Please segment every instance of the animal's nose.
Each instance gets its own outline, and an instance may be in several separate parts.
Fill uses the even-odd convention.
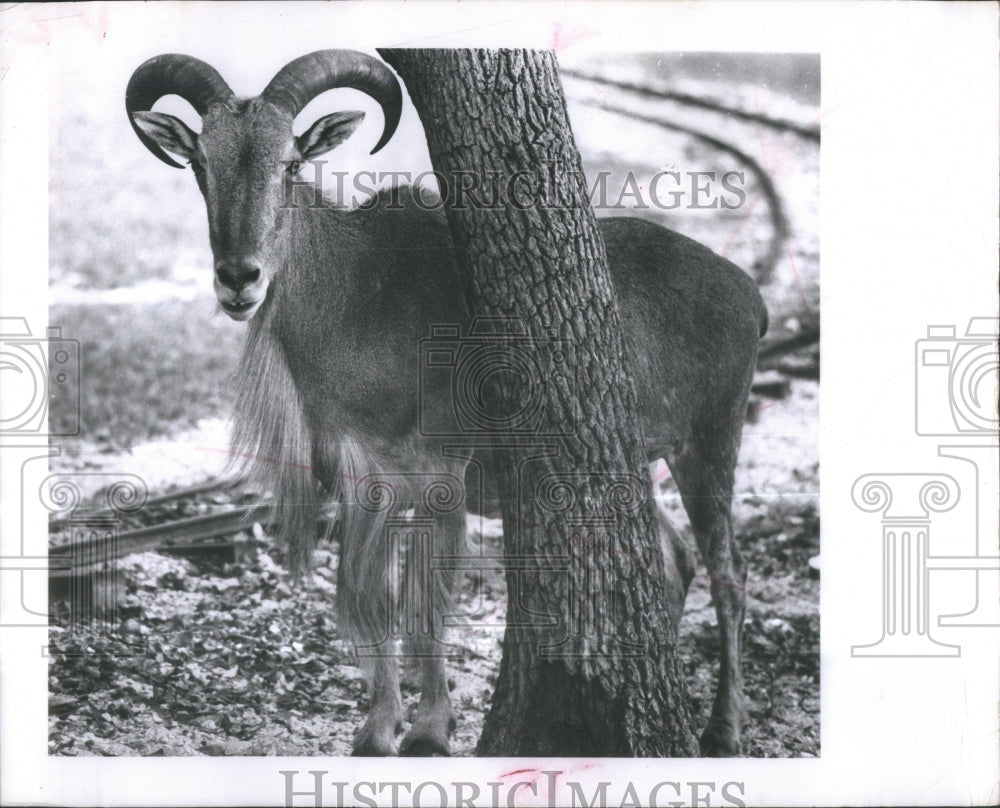
[[[261,273],[261,266],[255,259],[244,257],[226,258],[216,262],[215,271],[220,283],[237,292],[259,280]]]

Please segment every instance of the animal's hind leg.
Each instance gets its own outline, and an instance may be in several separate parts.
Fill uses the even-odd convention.
[[[429,643],[409,643],[409,653],[417,655],[421,676],[421,696],[413,726],[405,735],[400,747],[400,755],[424,757],[450,755],[450,737],[455,728],[456,722],[450,700],[444,658],[434,654],[442,652],[440,647],[432,648]]]
[[[668,610],[673,628],[677,631],[682,617],[686,596],[697,566],[697,556],[693,548],[674,526],[662,501],[657,498],[655,504],[661,548],[663,553],[667,583],[667,596]],[[658,490],[657,479],[657,464],[651,464],[650,473],[654,481],[654,491]]]
[[[457,556],[465,536],[466,524],[465,508],[461,507],[450,513],[437,515],[434,520],[433,549],[430,541],[414,541],[407,562],[407,582],[404,599],[405,649],[420,670],[421,696],[413,724],[401,743],[399,754],[413,756],[450,756],[450,738],[456,723],[450,699],[445,663],[448,650],[443,633],[443,615],[450,603],[455,576],[453,571],[446,569],[434,569],[433,559]]]
[[[741,640],[745,611],[746,565],[734,537],[731,513],[735,448],[709,441],[709,446],[701,447],[702,451],[686,453],[674,459],[671,465],[709,576],[712,599],[717,613],[721,649],[719,679],[710,720],[701,737],[701,747],[703,755],[715,757],[737,756],[741,751],[740,735],[743,712],[743,688],[741,664]]]

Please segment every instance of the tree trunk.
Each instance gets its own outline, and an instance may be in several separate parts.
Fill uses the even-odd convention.
[[[470,312],[490,319],[490,335],[506,354],[506,369],[489,376],[492,424],[511,423],[510,434],[498,445],[508,600],[508,622],[498,683],[477,752],[485,756],[684,756],[697,754],[665,593],[667,587],[630,375],[603,242],[587,197],[580,159],[571,133],[553,52],[512,50],[386,50],[381,54],[399,73],[424,124],[432,162],[445,181],[444,203],[465,278]]]

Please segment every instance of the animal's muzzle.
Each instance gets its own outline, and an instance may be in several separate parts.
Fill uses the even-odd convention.
[[[221,307],[230,318],[239,321],[244,321],[252,317],[265,298],[268,282],[261,263],[250,255],[245,254],[237,256],[227,256],[216,261],[215,270],[214,288]]]
[[[244,257],[225,258],[216,262],[215,271],[218,281],[224,286],[238,294],[246,288],[251,287],[259,281],[262,275],[262,268],[260,263],[252,258]]]

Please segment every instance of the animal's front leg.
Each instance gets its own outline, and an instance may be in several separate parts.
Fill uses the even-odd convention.
[[[395,658],[372,658],[365,666],[370,671],[369,682],[371,697],[370,712],[367,720],[355,738],[352,755],[357,756],[390,756],[396,754],[396,736],[401,729],[403,712],[399,684],[398,665]]]
[[[384,510],[363,507],[352,500],[342,504],[341,558],[338,570],[337,600],[342,632],[354,640],[360,662],[367,675],[371,702],[369,717],[355,738],[353,754],[359,756],[384,756],[396,754],[396,736],[401,728],[403,711],[399,685],[398,661],[393,637],[396,593],[390,569],[393,557]]]

